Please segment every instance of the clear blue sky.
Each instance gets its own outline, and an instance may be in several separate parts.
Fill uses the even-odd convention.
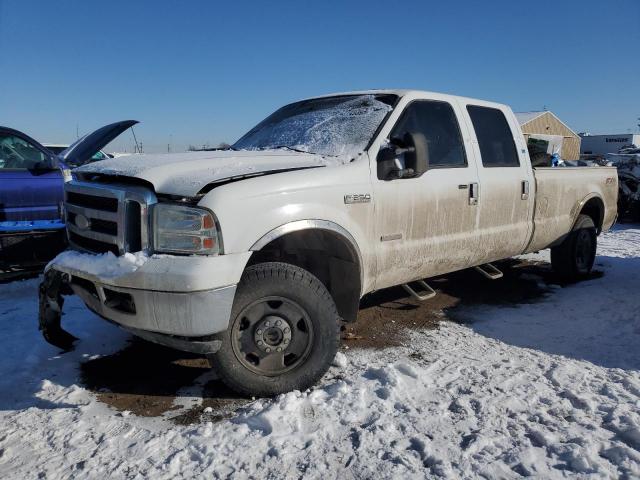
[[[170,140],[176,152],[188,145],[232,141],[280,105],[300,98],[337,91],[372,88],[417,88],[495,100],[510,104],[516,110],[539,110],[546,106],[576,130],[597,133],[623,133],[636,128],[640,111],[640,0],[433,1],[353,2],[331,0],[278,2],[148,1],[56,1],[0,0],[0,124],[21,129],[42,141],[69,142],[80,134],[112,121],[133,118],[144,122],[135,130],[146,151],[165,151]],[[131,148],[131,137],[128,133],[110,147]]]

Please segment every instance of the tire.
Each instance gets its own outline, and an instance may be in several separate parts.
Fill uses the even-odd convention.
[[[211,365],[224,383],[236,392],[250,396],[271,396],[294,390],[305,390],[315,384],[328,369],[339,347],[340,339],[340,320],[334,301],[325,286],[314,275],[303,269],[286,263],[270,262],[253,265],[245,270],[237,289],[228,330],[218,337],[223,341],[220,350],[209,357]]]
[[[596,228],[593,221],[589,216],[580,214],[572,230],[561,244],[551,248],[551,262],[553,270],[561,277],[566,280],[572,281],[579,280],[585,277],[590,273],[594,263],[597,245],[597,235]]]

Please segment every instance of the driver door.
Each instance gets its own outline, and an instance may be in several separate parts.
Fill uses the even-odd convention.
[[[377,253],[377,279],[375,288],[379,289],[460,269],[472,264],[477,253],[478,239],[476,232],[477,204],[472,197],[478,193],[478,175],[470,149],[466,149],[457,105],[442,100],[412,100],[406,107],[390,131],[388,139],[402,138],[406,132],[420,133],[426,138],[428,149],[428,168],[422,175],[406,178],[378,178],[377,169],[372,168],[374,192]]]
[[[61,170],[53,167],[51,156],[38,146],[29,141],[28,137],[22,137],[17,131],[0,129],[0,225],[3,231],[24,230],[30,230],[36,222],[41,220],[52,221],[60,221],[62,212],[63,192],[63,179]]]

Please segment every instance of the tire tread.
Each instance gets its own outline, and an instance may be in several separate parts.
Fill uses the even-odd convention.
[[[339,347],[341,320],[332,297],[322,282],[309,272],[299,267],[281,262],[266,262],[247,267],[239,283],[234,304],[234,312],[230,321],[230,327],[238,312],[236,306],[241,306],[251,298],[252,290],[259,287],[266,282],[298,283],[303,285],[319,308],[325,311],[325,318],[333,318],[333,329],[329,325],[326,333],[331,333],[331,338],[322,343],[328,348],[323,365],[311,365],[309,372],[299,373],[300,368],[292,371],[298,373],[298,389],[307,388],[316,383],[328,369],[333,358]],[[210,364],[221,380],[231,389],[245,395],[271,396],[280,393],[291,390],[291,378],[286,377],[292,372],[287,372],[279,377],[268,377],[255,374],[248,375],[255,377],[255,382],[247,381],[245,369],[239,362],[236,368],[228,369],[228,362],[220,362],[220,355],[229,356],[228,352],[219,352],[210,356]],[[229,335],[228,331],[221,334],[224,343]],[[301,368],[308,366],[306,361]]]

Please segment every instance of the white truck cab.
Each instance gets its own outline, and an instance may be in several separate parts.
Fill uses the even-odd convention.
[[[592,270],[598,233],[611,227],[616,219],[617,175],[613,167],[532,168],[523,134],[511,109],[502,104],[429,92],[401,90],[377,90],[332,95],[300,101],[281,108],[247,133],[227,151],[136,156],[135,161],[125,157],[89,164],[75,170],[77,179],[66,185],[65,203],[70,250],[49,264],[41,292],[40,324],[46,339],[68,349],[74,339],[60,328],[61,295],[74,291],[95,313],[151,341],[208,355],[219,375],[233,390],[252,395],[269,395],[312,386],[328,368],[339,346],[339,323],[355,320],[362,295],[397,284],[423,299],[411,283],[437,275],[486,264],[516,255],[551,247],[553,267],[562,275],[576,279]],[[482,270],[497,277],[491,265]]]

